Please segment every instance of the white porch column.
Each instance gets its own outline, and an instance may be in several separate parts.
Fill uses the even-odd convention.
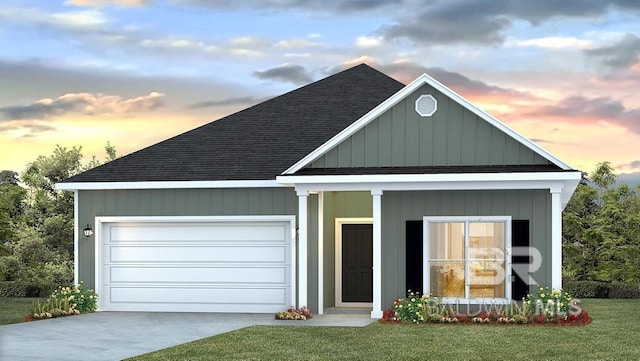
[[[304,190],[297,190],[298,200],[298,251],[298,307],[307,306],[308,280],[308,257],[307,252],[308,236],[308,214],[307,205],[308,191]]]
[[[552,289],[562,289],[562,214],[561,193],[562,189],[559,187],[550,188],[551,196],[551,253],[551,275],[552,283],[551,285]]]
[[[324,304],[323,305],[324,287],[323,288],[324,279],[323,275],[324,273],[324,269],[323,265],[324,261],[323,247],[324,247],[323,237],[324,221],[323,215],[324,193],[319,191],[318,198],[318,255],[318,307],[317,314],[323,314]]]
[[[371,318],[382,318],[383,314],[382,305],[382,259],[381,255],[382,251],[381,238],[382,213],[381,208],[381,197],[383,193],[382,190],[372,190],[371,192],[373,200],[373,308],[371,312]]]
[[[76,286],[79,282],[79,230],[80,232],[79,223],[79,199],[78,195],[79,191],[77,190],[73,190],[74,198],[74,283]],[[97,285],[93,287],[97,289]]]

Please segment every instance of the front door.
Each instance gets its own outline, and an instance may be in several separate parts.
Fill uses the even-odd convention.
[[[372,224],[342,224],[342,302],[349,303],[369,303],[373,302],[373,274],[372,270],[373,254],[373,228]]]

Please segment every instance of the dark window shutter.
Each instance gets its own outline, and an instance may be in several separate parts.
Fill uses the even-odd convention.
[[[512,247],[530,247],[529,230],[529,220],[512,220]],[[512,300],[520,300],[527,295],[529,291],[529,287],[522,278],[515,273],[512,267],[512,274],[514,281],[512,284]],[[529,264],[530,260],[528,256],[512,256],[512,264]]]
[[[423,282],[423,221],[406,221],[406,285],[405,290],[411,290],[422,294]]]

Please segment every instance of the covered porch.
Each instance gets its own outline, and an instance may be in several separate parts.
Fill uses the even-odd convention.
[[[393,299],[405,296],[407,281],[404,274],[406,266],[401,250],[406,251],[404,230],[398,231],[405,221],[421,219],[425,216],[507,216],[518,213],[517,207],[526,208],[527,199],[538,197],[541,201],[534,201],[539,220],[549,231],[536,237],[546,244],[542,253],[544,265],[543,282],[554,288],[562,288],[561,268],[562,250],[561,213],[579,180],[574,172],[547,172],[543,173],[468,173],[446,174],[384,174],[362,175],[304,175],[278,176],[277,182],[295,187],[298,200],[298,277],[297,298],[299,306],[313,304],[317,305],[316,313],[323,314],[327,308],[354,307],[371,307],[371,318],[381,318],[384,309],[390,306]],[[340,240],[338,234],[342,224],[370,224],[372,243],[370,259],[371,268],[371,302],[341,302],[343,289],[338,272],[341,252],[338,248]],[[327,199],[343,194],[358,194],[358,203],[366,203],[358,214],[343,216],[324,210],[332,204]],[[483,204],[495,202],[491,198],[500,198],[505,191],[508,195],[504,207],[496,206],[487,209]],[[428,267],[422,277],[425,293],[430,289]],[[411,215],[395,217],[404,208],[412,208]],[[333,255],[325,253],[333,247],[324,243],[334,239]],[[460,197],[472,200],[459,207]],[[508,201],[514,197],[520,199],[520,205]],[[317,244],[311,244],[315,249],[310,249],[310,239],[317,239]],[[419,207],[411,199],[420,199]],[[439,208],[430,211],[431,204]],[[333,237],[327,236],[328,232],[337,235]],[[439,196],[437,203],[433,195]],[[511,258],[510,249],[506,257]]]

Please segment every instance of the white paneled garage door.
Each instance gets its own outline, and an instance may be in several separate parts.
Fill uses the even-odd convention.
[[[96,285],[101,285],[99,293],[100,309],[110,311],[212,312],[243,312],[268,313],[280,311],[295,303],[293,286],[294,278],[292,266],[294,217],[275,217],[152,217],[148,218],[132,217],[98,217],[96,222],[100,245],[97,249]]]

